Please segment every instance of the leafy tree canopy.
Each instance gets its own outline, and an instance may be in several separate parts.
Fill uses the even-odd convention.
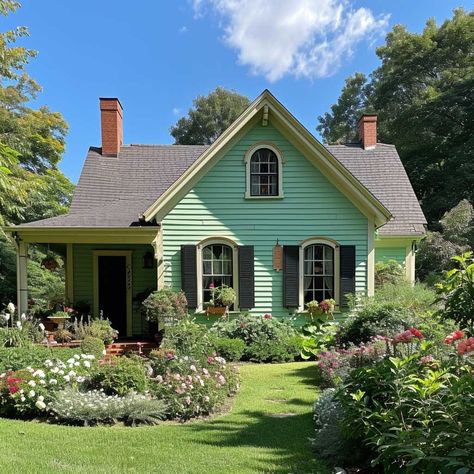
[[[206,96],[198,96],[193,102],[193,106],[188,112],[187,116],[180,118],[176,124],[169,130],[175,140],[175,144],[190,145],[205,145],[213,143],[223,131],[229,127],[250,103],[248,98],[239,94],[236,92],[227,90],[221,87],[217,87],[216,89]]]
[[[436,225],[443,214],[464,198],[474,203],[474,163],[472,159],[474,147],[474,14],[457,8],[452,17],[438,27],[432,19],[428,21],[422,33],[410,33],[404,26],[396,25],[387,36],[385,45],[376,50],[382,64],[367,77],[360,73],[349,77],[336,104],[331,107],[331,112],[319,117],[318,129],[326,142],[331,143],[351,140],[356,137],[356,125],[358,116],[365,112],[377,112],[379,119],[379,141],[396,145],[430,224]]]

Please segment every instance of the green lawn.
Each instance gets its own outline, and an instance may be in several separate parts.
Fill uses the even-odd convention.
[[[0,469],[1,473],[107,473],[207,473],[329,473],[322,464],[313,459],[308,440],[313,431],[312,407],[316,394],[314,383],[314,362],[271,365],[242,365],[242,387],[230,412],[212,419],[184,424],[167,423],[154,427],[127,428],[123,427],[96,427],[86,428],[59,426],[0,419]]]

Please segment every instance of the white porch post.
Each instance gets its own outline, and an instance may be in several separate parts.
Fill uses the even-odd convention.
[[[20,240],[17,244],[17,313],[19,316],[24,313],[27,313],[28,307],[28,298],[27,275],[27,261],[28,257],[27,253],[28,249],[28,244]]]

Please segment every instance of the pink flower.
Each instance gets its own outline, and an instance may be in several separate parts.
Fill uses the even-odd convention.
[[[426,364],[430,363],[434,361],[434,359],[432,355],[427,355],[422,357],[421,357],[419,362],[422,364]]]
[[[210,289],[214,289],[215,287],[214,283],[210,283],[208,287]]]
[[[394,344],[403,343],[408,343],[414,338],[423,339],[424,337],[422,333],[418,329],[414,328],[409,328],[409,329],[395,336],[392,341]]]
[[[413,328],[409,328],[409,330],[413,335],[415,337],[421,340],[422,338],[423,340],[424,336],[421,331],[417,329],[412,327]]]
[[[456,330],[450,334],[444,339],[444,343],[449,345],[458,340],[463,338],[464,336],[464,332],[460,330]]]
[[[270,314],[266,314],[262,317],[265,319],[271,319],[272,317],[272,315]]]
[[[463,355],[470,352],[474,351],[474,337],[469,337],[469,338],[460,342],[457,347],[457,351],[459,355]]]
[[[207,359],[208,364],[213,364],[215,359],[213,358],[215,357],[209,356]]]

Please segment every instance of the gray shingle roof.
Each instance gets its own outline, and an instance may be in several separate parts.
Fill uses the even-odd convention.
[[[137,222],[138,218],[164,191],[170,187],[203,152],[208,146],[166,145],[130,145],[122,147],[118,157],[103,157],[100,152],[100,148],[90,148],[73,199],[69,214],[23,225],[30,227],[128,227]],[[363,150],[360,145],[335,145],[326,147],[393,215],[394,219],[380,229],[380,235],[418,235],[424,232],[425,219],[404,168],[394,146],[390,145],[378,144],[373,150]]]

